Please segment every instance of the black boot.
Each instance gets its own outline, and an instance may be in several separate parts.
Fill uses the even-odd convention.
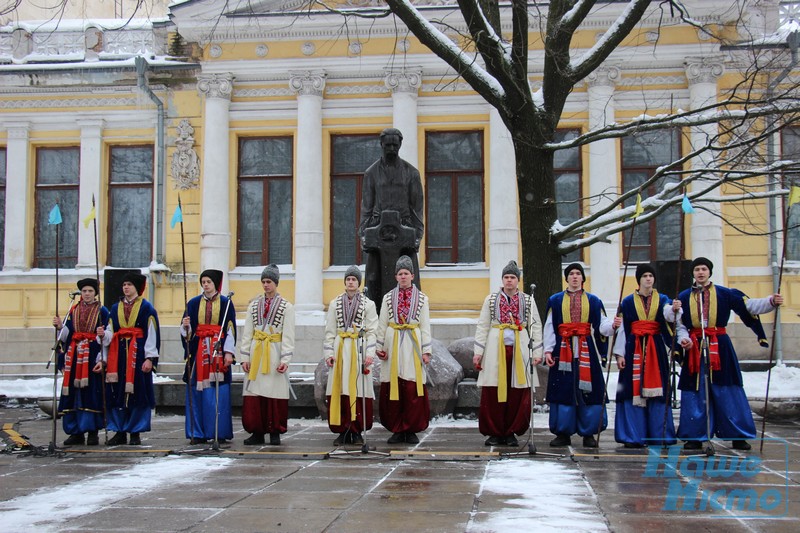
[[[387,443],[391,444],[402,443],[400,442],[405,442],[405,434],[401,432],[396,432],[392,434],[392,435],[387,441]]]
[[[137,445],[135,446],[141,445],[140,433],[138,432],[131,432],[129,442],[130,445]]]
[[[685,451],[686,450],[698,450],[702,449],[702,442],[698,440],[694,440],[692,441],[686,441],[683,447]]]
[[[415,433],[413,432],[407,432],[405,435],[405,442],[411,444],[415,444],[419,443],[419,439]]]
[[[589,448],[597,448],[598,444],[594,436],[590,435],[588,436],[584,436],[583,439],[583,446]]]
[[[127,434],[124,432],[118,432],[108,441],[108,445],[111,446],[123,445],[127,444]]]
[[[272,445],[279,445],[281,444],[280,433],[276,432],[272,432],[274,433],[270,433],[270,439],[269,444]]]
[[[733,439],[732,444],[733,449],[743,451],[747,451],[752,449],[751,445],[745,440],[734,440]]]
[[[557,435],[554,439],[550,441],[549,445],[552,447],[556,447],[571,446],[571,440],[570,435],[565,435]]]
[[[363,444],[364,442],[363,435],[360,433],[353,433],[352,436],[352,444]]]
[[[512,447],[518,447],[519,445],[518,441],[515,435],[511,435],[507,437],[506,436],[505,443],[506,445]]]
[[[87,445],[97,445],[99,444],[99,440],[98,431],[90,431],[88,432],[87,441]]]
[[[339,446],[345,443],[345,435],[344,433],[340,433],[334,441],[333,444],[335,446]]]
[[[78,445],[83,445],[85,442],[85,438],[83,432],[78,434],[72,434],[62,443],[67,446]]]
[[[256,445],[265,444],[264,433],[253,433],[252,435],[243,441],[243,445]]]

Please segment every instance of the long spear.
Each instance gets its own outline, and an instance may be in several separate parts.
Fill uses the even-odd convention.
[[[761,438],[759,452],[763,453],[764,440],[766,424],[771,374],[775,349],[777,332],[777,327],[780,317],[780,307],[777,307],[773,321],[772,336],[772,341],[770,347],[770,353],[766,388],[762,421]],[[792,185],[790,192],[787,209],[784,215],[782,234],[783,239],[782,252],[778,277],[777,295],[781,293],[781,286],[784,263],[787,252],[787,229],[789,222],[789,214],[791,206],[795,203],[800,202],[800,187]]]
[[[676,391],[674,363],[675,363],[674,357],[676,346],[678,323],[677,316],[675,318],[670,350],[668,357],[667,363],[669,374],[667,381],[667,396],[665,399],[664,419],[662,433],[662,445],[666,448],[666,428],[669,415],[670,404],[674,406],[672,398]],[[694,212],[693,208],[686,193],[684,192],[680,222],[679,255],[675,283],[675,300],[680,293],[680,288],[683,259],[685,248],[685,214],[690,214]]]
[[[641,204],[641,191],[636,195],[636,206],[632,217],[633,221],[630,228],[630,234],[627,246],[624,251],[624,269],[615,313],[619,314],[620,307],[624,292],[625,281],[630,261],[630,254],[635,227],[639,216],[643,211]],[[607,370],[604,384],[603,399],[603,408],[608,400],[608,383],[610,378],[611,358],[613,347],[617,334],[617,328],[615,328],[609,341],[606,362]],[[602,414],[605,409],[602,409],[597,431],[597,445],[599,446],[602,427],[605,416]]]
[[[94,193],[92,196],[92,207],[90,213],[84,221],[85,228],[90,219],[93,223],[94,244],[95,256],[96,278],[97,282],[98,292],[96,296],[102,308],[102,299],[100,294],[99,254],[96,209],[96,203]],[[104,444],[108,446],[107,411],[106,386],[106,378],[105,363],[101,362],[101,386],[103,414],[104,440]],[[104,349],[101,345],[101,351]]]
[[[178,222],[180,225],[181,249],[181,255],[183,275],[183,280],[184,302],[188,304],[188,293],[186,277],[186,270],[185,247],[184,228],[182,210],[182,205],[180,195],[178,195],[178,203],[170,223],[172,230]],[[194,428],[193,421],[194,414],[193,411],[193,391],[191,385],[192,374],[194,373],[194,363],[190,364],[192,360],[188,351],[189,343],[188,335],[184,344],[185,371],[187,378],[187,393],[189,404],[189,435],[190,441],[193,441]]]
[[[55,250],[56,254],[55,271],[55,287],[56,291],[55,306],[55,316],[59,315],[58,303],[59,285],[59,269],[60,255],[59,251],[60,239],[59,225],[63,222],[58,202],[57,202],[50,212],[48,218],[48,225],[55,225],[56,233]],[[58,412],[57,397],[58,362],[56,361],[54,365],[53,386],[52,420],[53,418],[51,441],[49,447],[49,451],[51,454],[56,452],[57,448],[56,442],[57,436],[57,416]],[[51,355],[51,360],[58,357],[58,329],[55,327],[54,338],[54,346]]]

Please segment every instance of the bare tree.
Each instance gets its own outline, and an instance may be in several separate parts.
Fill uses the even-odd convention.
[[[515,151],[523,265],[537,273],[537,297],[542,305],[547,295],[561,290],[561,255],[609,238],[631,226],[636,194],[656,184],[663,184],[658,193],[645,199],[637,223],[648,221],[681,204],[685,192],[699,210],[725,202],[746,202],[786,193],[785,188],[768,186],[781,172],[797,169],[796,161],[770,161],[763,148],[774,133],[797,120],[796,81],[785,75],[782,84],[771,83],[782,69],[794,67],[786,51],[775,53],[776,45],[767,42],[739,48],[693,18],[684,2],[640,0],[605,2],[594,0],[552,0],[548,2],[511,1],[502,5],[495,0],[458,0],[451,8],[425,9],[408,0],[386,0],[389,9],[341,10],[319,1],[311,2],[348,17],[378,18],[396,15],[421,42],[444,61],[483,98],[496,109],[511,134]],[[591,131],[566,142],[554,142],[568,96],[581,81],[598,69],[625,40],[633,36],[646,13],[695,27],[704,37],[728,48],[740,67],[740,82],[716,101],[702,108],[643,117]],[[565,226],[558,223],[553,154],[558,150],[650,131],[693,127],[714,124],[716,133],[708,137],[707,142],[660,169],[636,190],[605,192],[603,207]],[[588,50],[577,47],[576,32],[595,11],[608,8],[615,3],[616,20]],[[540,54],[541,90],[531,90],[530,38],[537,30],[544,49]],[[765,225],[755,221],[736,220],[737,227],[753,227],[742,231],[765,234]],[[748,2],[730,2],[731,9],[738,10],[731,18],[741,18]],[[510,17],[511,35],[502,33],[501,21]]]

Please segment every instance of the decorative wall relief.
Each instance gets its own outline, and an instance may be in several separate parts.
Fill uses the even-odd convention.
[[[174,184],[175,189],[185,190],[199,187],[199,178],[200,172],[199,159],[197,154],[193,147],[195,143],[193,136],[194,130],[187,119],[182,119],[177,127],[176,150],[173,154],[171,166],[171,174]]]

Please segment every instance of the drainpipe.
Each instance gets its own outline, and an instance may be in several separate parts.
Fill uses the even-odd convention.
[[[772,272],[773,294],[779,290],[780,270],[780,264],[778,256],[778,223],[777,219],[778,205],[778,197],[772,197],[769,202],[770,261]],[[767,101],[771,101],[778,86],[796,66],[798,59],[797,54],[800,43],[800,32],[792,32],[787,37],[786,43],[791,53],[791,58],[788,66],[773,80],[769,83],[766,91]],[[778,321],[775,326],[775,332],[774,349],[777,365],[783,364],[781,323]],[[775,161],[774,133],[767,142],[767,161],[771,166]],[[776,179],[770,179],[770,191],[775,191],[778,187]],[[777,321],[778,316],[774,317]]]
[[[147,83],[146,72],[148,68],[148,64],[145,58],[137,56],[135,60],[137,79],[137,87],[146,94],[157,107],[157,124],[156,155],[157,159],[155,208],[156,218],[156,233],[155,262],[164,264],[164,213],[166,208],[165,197],[165,159],[166,155],[165,138],[165,115],[164,104],[150,88]],[[154,296],[154,286],[152,282],[149,284],[150,290],[149,298],[152,303]]]

